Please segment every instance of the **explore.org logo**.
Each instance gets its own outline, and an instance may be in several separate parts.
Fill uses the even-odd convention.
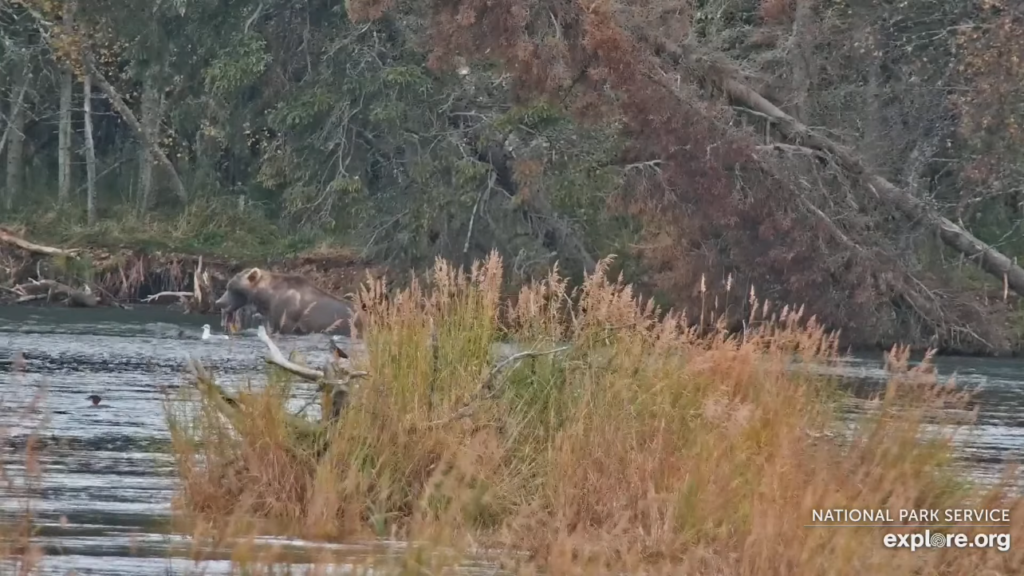
[[[987,548],[1005,552],[1010,549],[1011,543],[1009,510],[1005,509],[817,509],[812,511],[812,524],[805,525],[810,528],[858,528],[871,527],[888,529],[881,540],[886,548],[906,548],[910,550],[952,548],[968,549],[973,548]],[[1003,528],[1005,532],[991,533],[992,528]],[[916,531],[905,531],[916,528],[920,530]]]
[[[999,533],[995,534],[979,533],[972,535],[961,533],[949,533],[933,532],[927,529],[920,533],[904,533],[900,534],[890,533],[884,534],[883,543],[887,548],[908,548],[912,551],[923,548],[993,548],[1001,552],[1009,551],[1011,542],[1010,533]]]

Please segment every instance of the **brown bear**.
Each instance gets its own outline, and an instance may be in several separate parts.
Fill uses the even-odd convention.
[[[297,275],[279,274],[254,267],[244,270],[233,277],[227,284],[224,294],[214,303],[214,307],[229,316],[246,305],[253,305],[270,333],[299,334],[326,333],[353,337],[353,323],[356,330],[360,328],[360,318],[352,305],[327,293],[305,278]]]

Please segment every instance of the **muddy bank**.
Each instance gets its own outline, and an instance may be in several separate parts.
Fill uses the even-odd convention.
[[[108,248],[50,246],[37,243],[9,229],[0,228],[0,305],[53,305],[74,307],[131,306],[141,304],[173,306],[187,313],[213,314],[212,304],[232,276],[247,267],[256,266],[278,272],[303,275],[333,294],[350,297],[369,276],[378,277],[386,272],[385,268],[359,258],[344,249],[314,251],[275,261],[227,260],[216,256],[173,252],[148,252],[128,247]]]

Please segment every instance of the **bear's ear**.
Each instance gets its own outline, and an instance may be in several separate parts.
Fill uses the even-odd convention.
[[[253,267],[247,274],[246,278],[249,283],[253,284],[257,283],[262,275],[262,271],[258,268]]]

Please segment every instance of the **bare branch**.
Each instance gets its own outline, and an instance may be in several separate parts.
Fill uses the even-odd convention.
[[[345,377],[345,381],[330,381],[324,371],[302,366],[287,359],[270,337],[266,330],[265,326],[261,325],[258,329],[258,338],[268,347],[268,354],[266,358],[266,362],[277,366],[299,377],[312,382],[327,384],[347,392],[349,388],[348,382],[355,378],[363,378],[369,376],[368,372],[351,370],[343,367],[333,367]]]
[[[526,358],[532,358],[555,354],[569,349],[570,345],[544,351],[526,351],[514,354],[496,365],[488,374],[480,384],[470,399],[464,406],[448,417],[428,423],[432,426],[438,426],[462,418],[470,416],[475,410],[476,402],[493,398],[501,389],[501,385],[494,386],[493,383],[497,375],[501,373],[508,365]]]

